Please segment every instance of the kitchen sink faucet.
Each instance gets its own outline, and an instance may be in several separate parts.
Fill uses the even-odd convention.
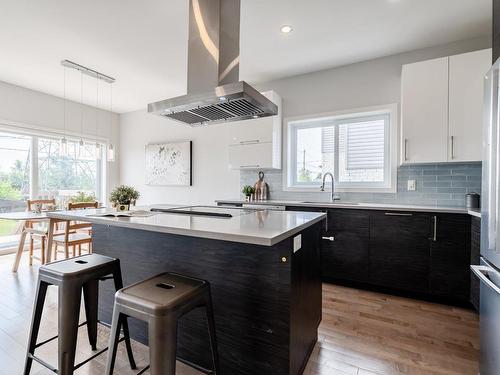
[[[340,200],[340,196],[339,195],[335,193],[335,180],[333,175],[329,172],[328,172],[323,175],[323,181],[320,189],[321,191],[325,191],[325,187],[326,177],[329,176],[331,177],[331,199],[330,201],[332,202]]]

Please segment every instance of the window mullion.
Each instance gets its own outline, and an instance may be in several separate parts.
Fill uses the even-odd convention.
[[[31,199],[36,199],[40,198],[39,196],[38,175],[39,177],[38,168],[38,137],[32,135],[31,140],[31,153],[30,164],[30,195]]]
[[[339,124],[336,122],[334,126],[334,173],[335,181],[338,182],[339,180]]]

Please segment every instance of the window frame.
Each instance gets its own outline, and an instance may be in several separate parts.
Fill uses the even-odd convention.
[[[335,163],[337,167],[334,171],[337,192],[348,192],[393,193],[397,191],[398,141],[399,124],[397,103],[377,106],[361,108],[311,115],[285,118],[284,138],[286,142],[284,156],[283,191],[318,192],[321,182],[305,183],[296,181],[296,161],[297,129],[302,129],[318,127],[318,122],[325,126],[335,126]],[[354,121],[360,118],[368,118],[387,114],[389,124],[385,130],[385,136],[388,140],[385,144],[385,151],[384,179],[384,183],[362,182],[338,182],[339,173],[338,169],[339,131],[338,125],[339,121]]]

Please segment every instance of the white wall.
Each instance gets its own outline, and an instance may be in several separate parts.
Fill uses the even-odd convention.
[[[145,110],[120,115],[120,143],[122,151],[120,162],[121,183],[133,185],[141,191],[142,195],[141,203],[213,203],[214,199],[231,199],[240,197],[239,173],[228,171],[228,125],[213,125],[206,128],[195,129],[157,116],[149,115]],[[481,38],[387,57],[351,65],[256,85],[262,91],[273,89],[283,97],[284,118],[289,117],[400,102],[401,65],[408,63],[491,47],[491,38]],[[173,187],[153,187],[144,185],[144,148],[146,144],[189,139],[193,140],[194,161],[193,165],[194,175],[193,186],[189,188]]]
[[[64,127],[64,102],[61,98],[24,88],[0,81],[0,126],[5,127],[34,129],[43,132],[58,133],[62,134]],[[96,138],[96,112],[95,108],[74,102],[68,101],[66,109],[66,135],[80,137],[81,119],[81,110],[83,110],[83,137],[92,139]],[[97,137],[104,141],[110,141],[117,146],[119,142],[118,115],[110,112],[98,109]],[[107,179],[108,190],[119,184],[119,169],[118,162],[107,164]]]
[[[135,186],[141,193],[140,204],[162,203],[183,204],[212,204],[217,197],[237,198],[239,189],[239,172],[229,171],[227,146],[229,138],[228,124],[218,124],[203,128],[193,128],[173,121],[149,114],[144,111],[136,111],[120,116],[120,142],[122,151],[120,161],[120,167],[121,183]],[[193,187],[183,187],[149,186],[145,185],[144,161],[145,157],[145,145],[149,143],[158,143],[184,140],[193,140]]]

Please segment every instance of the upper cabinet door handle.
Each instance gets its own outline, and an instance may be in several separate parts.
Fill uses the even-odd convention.
[[[404,140],[404,161],[407,161],[408,159],[407,152],[407,148],[408,140],[406,137]]]
[[[433,239],[432,237],[433,242],[436,242],[437,240],[437,215],[433,216]]]
[[[413,214],[411,213],[406,213],[390,212],[386,212],[385,215],[388,216],[404,216],[408,217],[409,216],[413,216]]]
[[[238,142],[241,144],[249,144],[258,143],[261,141],[257,139],[256,140],[252,140],[242,141]]]
[[[454,142],[454,138],[456,137],[452,136],[451,137],[451,159],[454,159],[455,157]]]

